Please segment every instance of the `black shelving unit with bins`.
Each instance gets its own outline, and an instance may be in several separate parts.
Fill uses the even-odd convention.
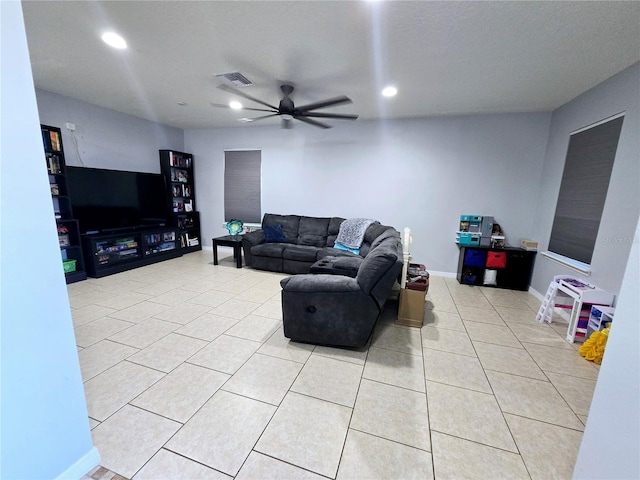
[[[178,231],[178,241],[183,253],[201,250],[200,220],[195,201],[195,177],[194,160],[192,154],[170,150],[159,150],[161,171],[164,177],[168,192],[169,204],[173,225]]]
[[[41,130],[46,164],[55,216],[63,268],[67,284],[85,280],[87,276],[85,269],[79,226],[78,221],[74,219],[67,185],[66,170],[66,165],[61,132],[59,128],[41,124]]]

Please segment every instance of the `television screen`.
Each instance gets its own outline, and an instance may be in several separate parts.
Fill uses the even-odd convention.
[[[66,170],[68,187],[74,218],[78,219],[81,233],[106,232],[112,230],[145,226],[156,226],[168,223],[169,212],[166,188],[163,175],[158,174],[67,166]]]

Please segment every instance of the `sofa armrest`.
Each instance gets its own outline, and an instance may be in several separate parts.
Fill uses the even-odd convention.
[[[361,292],[361,288],[355,278],[346,276],[326,274],[303,274],[285,278],[280,282],[283,292],[325,293],[334,292]]]
[[[243,235],[243,243],[248,242],[248,246],[252,246],[264,243],[265,238],[263,230],[260,229],[247,233]]]

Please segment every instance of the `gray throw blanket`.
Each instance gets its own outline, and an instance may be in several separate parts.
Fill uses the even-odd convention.
[[[350,219],[347,219],[342,222],[340,226],[336,242],[350,248],[357,249],[361,247],[367,228],[372,224],[378,224],[379,222],[373,219],[357,218]]]

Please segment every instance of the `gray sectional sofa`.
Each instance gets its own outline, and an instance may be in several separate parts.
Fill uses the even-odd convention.
[[[264,214],[262,229],[243,235],[243,246],[246,265],[260,269],[295,274],[281,281],[284,332],[286,337],[299,342],[346,347],[361,347],[366,344],[388,297],[402,270],[403,260],[400,233],[392,227],[374,223],[367,228],[358,254],[333,247],[344,219],[338,217],[324,218],[289,215]]]

